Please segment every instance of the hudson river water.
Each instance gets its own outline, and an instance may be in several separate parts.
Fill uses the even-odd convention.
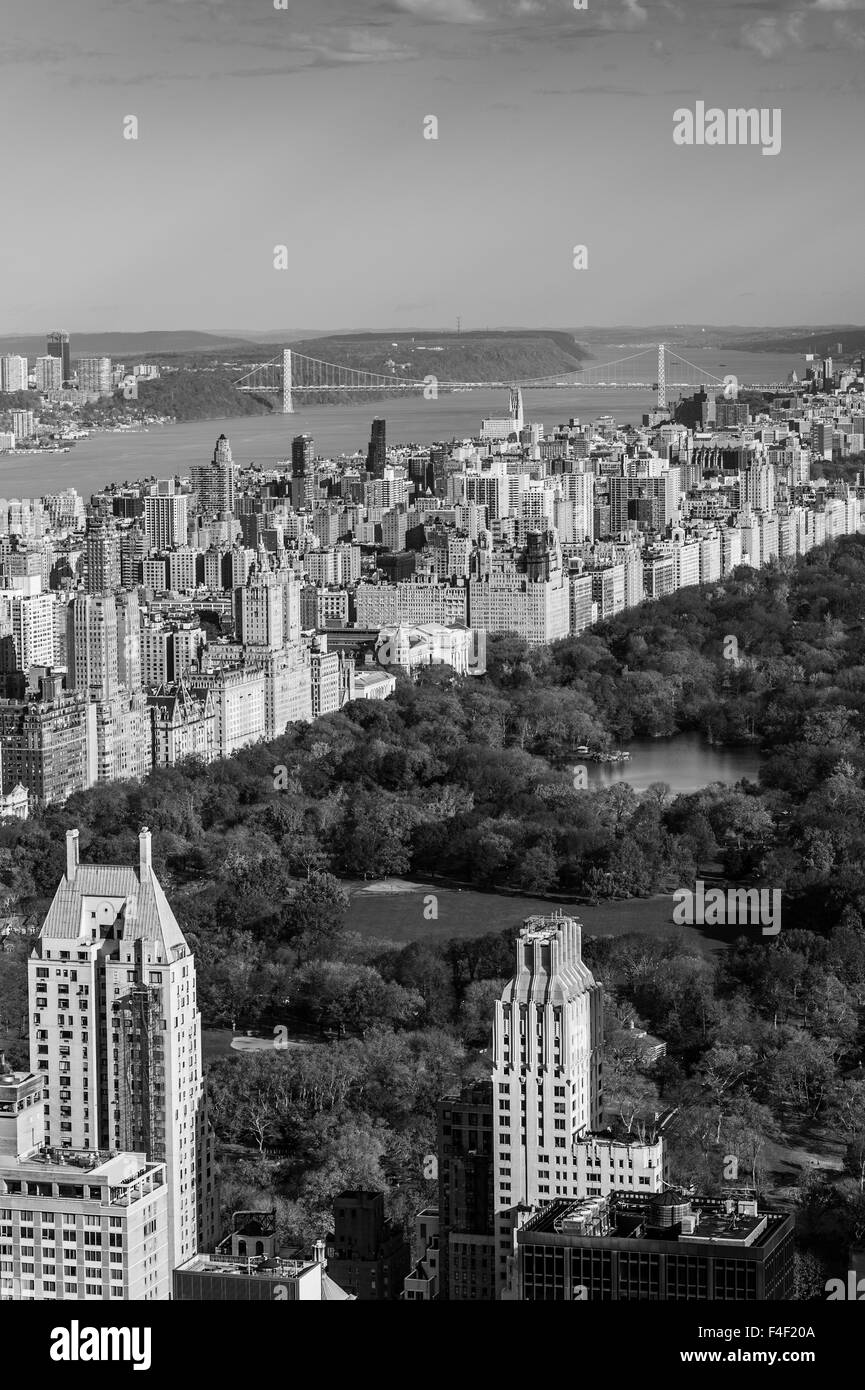
[[[318,454],[332,456],[366,450],[372,417],[382,414],[387,420],[388,442],[421,444],[476,435],[483,417],[503,415],[508,404],[505,391],[481,389],[443,394],[429,402],[420,395],[306,409],[299,398],[293,416],[277,414],[152,427],[147,431],[96,434],[75,444],[68,454],[0,456],[0,496],[36,496],[73,486],[85,497],[107,483],[187,473],[192,464],[209,459],[220,432],[229,436],[235,461],[244,466],[254,462],[265,467],[289,456],[291,436],[298,433],[312,433]],[[590,388],[524,391],[525,417],[550,429],[574,416],[585,422],[607,413],[621,423],[639,424],[643,414],[654,406],[654,395],[648,391]],[[685,356],[719,378],[731,373],[743,381],[784,381],[794,367],[802,373],[803,359],[791,355],[734,353],[688,349]],[[624,356],[634,348],[602,348],[596,355],[600,362]]]

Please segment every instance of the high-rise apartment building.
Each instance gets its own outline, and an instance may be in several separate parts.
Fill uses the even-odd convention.
[[[66,832],[66,870],[44,922],[29,964],[29,1004],[32,1021],[31,1066],[46,1077],[46,1142],[59,1150],[143,1152],[150,1163],[165,1164],[169,1261],[172,1269],[212,1242],[216,1215],[212,1146],[206,1113],[194,960],[152,867],[150,831],[140,832],[136,867],[81,864],[77,829]]]
[[[144,529],[148,545],[155,551],[166,550],[179,546],[185,546],[187,539],[187,495],[176,490],[174,479],[158,480],[144,496]]]
[[[224,518],[233,515],[235,503],[235,483],[236,467],[233,463],[229,439],[222,433],[217,440],[212,459],[209,464],[192,466],[191,473],[193,488],[197,495],[199,513],[213,518]]]
[[[507,565],[484,571],[484,561],[491,553],[482,546],[476,558],[475,577],[469,581],[469,618],[472,629],[501,632],[514,631],[532,646],[545,645],[568,635],[570,624],[570,586],[562,564],[561,548],[554,530],[540,533],[529,533],[524,551],[512,557]]]
[[[82,392],[106,397],[112,395],[112,362],[109,356],[88,356],[78,358],[76,362],[78,389]]]
[[[20,698],[0,700],[0,746],[2,750],[2,792],[8,794],[19,782],[26,787],[32,803],[43,806],[63,802],[71,795],[91,785],[88,756],[88,704],[85,694],[64,691],[60,679],[47,672],[39,676],[35,686]]]
[[[8,393],[27,390],[28,384],[28,358],[12,354],[0,357],[0,391]],[[13,432],[15,427],[13,422]]]
[[[48,356],[58,359],[60,366],[61,385],[71,384],[72,378],[70,341],[69,334],[61,331],[57,331],[47,335],[46,350]]]
[[[141,583],[143,573],[142,566],[150,548],[144,531],[140,523],[136,521],[129,527],[120,532],[120,558],[121,584],[124,589],[132,588]]]
[[[136,590],[121,591],[114,594],[117,618],[117,640],[118,660],[117,669],[118,683],[131,693],[139,692],[142,684],[141,637],[141,622],[138,595]]]
[[[59,391],[63,384],[63,367],[61,358],[54,355],[36,357],[35,366],[36,388],[42,392]]]
[[[56,602],[54,594],[37,592],[30,593],[17,589],[0,589],[0,671],[14,671],[27,672],[31,666],[51,666],[55,664],[54,640],[54,613]]]
[[[377,417],[372,421],[371,436],[367,453],[367,471],[377,478],[383,478],[386,461],[386,419]]]
[[[603,991],[581,959],[581,925],[570,916],[529,917],[516,941],[516,972],[496,1006],[493,1037],[493,1075],[494,1227],[497,1247],[495,1285],[500,1291],[505,1285],[519,1206],[536,1206],[557,1196],[580,1195],[574,1147],[578,1137],[598,1127],[601,1116],[601,1061],[603,1037]]]
[[[33,410],[20,409],[11,411],[11,417],[12,431],[15,435],[16,441],[32,437],[35,432],[35,417]],[[14,389],[26,389],[26,382],[24,387]]]
[[[100,518],[89,521],[85,545],[85,586],[88,594],[100,594],[121,586],[121,558],[120,533],[112,520]]]
[[[235,615],[238,638],[246,646],[265,647],[273,651],[281,650],[285,644],[284,617],[285,599],[284,586],[279,581],[279,576],[271,571],[265,562],[264,568],[253,566],[245,584],[235,589]]]
[[[109,700],[117,693],[119,684],[118,639],[118,620],[116,600],[113,593],[77,595],[67,606],[67,649],[68,683],[70,688],[88,692],[92,700]]]
[[[490,1081],[480,1081],[442,1100],[438,1106],[438,1142],[439,1283],[441,1298],[452,1301],[491,1300],[496,1296],[496,1247],[494,1203],[493,1086]]]
[[[314,438],[308,434],[296,435],[292,440],[291,454],[292,474],[294,478],[306,478],[312,473],[315,454],[314,449]]]

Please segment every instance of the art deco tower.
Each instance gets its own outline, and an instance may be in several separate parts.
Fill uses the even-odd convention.
[[[46,1141],[55,1150],[133,1151],[166,1165],[170,1259],[173,1268],[213,1241],[216,1193],[210,1133],[206,1118],[194,960],[151,865],[151,835],[145,827],[140,833],[138,866],[79,864],[77,830],[67,831],[67,867],[45,920],[30,960],[31,1066],[47,1078]]]
[[[573,1140],[601,1123],[601,1064],[603,1037],[603,991],[581,959],[581,926],[572,916],[527,918],[516,942],[516,972],[496,1005],[493,1040],[493,1094],[494,1204],[496,1240],[496,1288],[504,1287],[518,1207],[580,1194]]]

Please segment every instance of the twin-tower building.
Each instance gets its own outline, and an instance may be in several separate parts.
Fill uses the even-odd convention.
[[[4,1299],[164,1299],[170,1296],[171,1271],[213,1243],[217,1230],[218,1204],[212,1138],[206,1113],[195,961],[152,867],[150,830],[140,832],[136,865],[97,865],[80,861],[78,830],[67,831],[65,869],[29,962],[31,1072],[8,1071],[0,1057],[0,1230],[4,1258],[0,1264],[0,1296]]]

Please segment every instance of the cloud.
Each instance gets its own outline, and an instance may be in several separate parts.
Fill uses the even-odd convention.
[[[648,18],[648,11],[636,0],[621,0],[618,7],[607,5],[600,17],[600,24],[602,28],[609,30],[630,30],[642,27]]]
[[[832,27],[834,35],[842,45],[855,47],[860,49],[865,47],[865,30],[853,26],[848,19],[834,19]]]
[[[742,45],[752,49],[765,58],[773,58],[792,45],[801,46],[801,33],[804,16],[800,11],[782,18],[770,16],[764,16],[741,27],[740,38]]]
[[[407,60],[416,57],[415,50],[406,45],[394,42],[383,35],[375,34],[363,29],[331,30],[326,36],[318,34],[292,36],[292,49],[310,54],[312,66],[335,66],[349,64],[376,63]]]
[[[485,11],[478,6],[474,0],[389,0],[388,8],[393,11],[433,22],[474,23],[483,21],[486,17]]]

